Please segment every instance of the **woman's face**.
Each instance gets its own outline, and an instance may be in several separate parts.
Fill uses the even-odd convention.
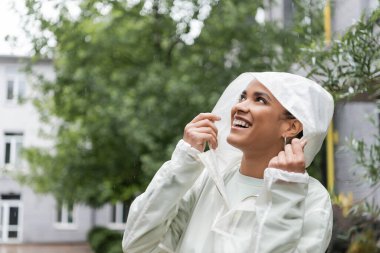
[[[231,110],[231,130],[229,135],[227,138],[227,142],[233,146],[243,151],[265,151],[276,147],[281,149],[283,145],[283,136],[285,132],[289,127],[289,123],[285,115],[285,109],[277,100],[266,87],[256,80],[253,80],[242,93],[238,102]]]

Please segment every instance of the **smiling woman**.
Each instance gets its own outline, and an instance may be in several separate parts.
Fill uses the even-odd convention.
[[[244,152],[244,154],[240,169],[240,172],[245,175],[258,178],[263,178],[264,171],[268,165],[268,161],[277,156],[284,146],[285,139],[289,140],[296,137],[302,130],[302,124],[299,120],[287,117],[287,111],[271,93],[271,92],[255,78],[242,93],[238,103],[232,107],[231,114],[231,118],[232,122],[231,131],[227,138],[228,143]],[[304,168],[304,163],[300,165]],[[260,164],[258,161],[262,161]]]
[[[267,72],[263,73],[243,73],[228,86],[211,113],[202,113],[197,116],[185,127],[183,139],[178,144],[170,160],[161,167],[144,193],[137,198],[131,206],[123,240],[123,248],[125,252],[226,252],[253,252],[257,253],[282,252],[325,252],[330,240],[332,225],[332,213],[329,195],[323,186],[316,180],[308,175],[306,170],[321,146],[333,113],[333,100],[330,94],[317,84],[303,77],[286,73]],[[208,152],[203,152],[207,142],[211,148]]]

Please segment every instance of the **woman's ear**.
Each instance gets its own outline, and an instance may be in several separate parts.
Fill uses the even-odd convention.
[[[295,137],[303,130],[303,126],[301,122],[297,119],[288,119],[287,129],[283,132],[283,137],[291,138]]]

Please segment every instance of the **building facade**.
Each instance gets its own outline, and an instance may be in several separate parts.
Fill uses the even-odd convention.
[[[7,243],[42,243],[75,242],[85,241],[88,230],[97,225],[106,226],[112,229],[122,230],[126,219],[126,210],[124,204],[108,205],[98,209],[93,209],[84,205],[60,206],[52,196],[36,194],[32,189],[24,185],[20,185],[13,177],[18,173],[27,173],[28,167],[25,161],[21,158],[20,153],[21,147],[38,146],[45,146],[51,144],[39,137],[39,131],[42,126],[39,120],[39,114],[33,106],[30,99],[34,96],[36,92],[32,85],[34,81],[23,70],[24,64],[27,59],[9,56],[0,56],[0,177],[0,244]],[[49,79],[55,78],[51,61],[42,61],[35,65],[33,70]]]

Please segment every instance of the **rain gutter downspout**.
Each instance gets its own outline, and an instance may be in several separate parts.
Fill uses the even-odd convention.
[[[326,143],[327,157],[327,188],[330,193],[333,193],[334,189],[335,176],[334,157],[334,134],[333,123],[331,122],[329,127],[328,130]],[[326,4],[324,10],[324,21],[325,39],[325,43],[326,47],[329,47],[331,42],[331,11],[330,0],[326,0]]]

